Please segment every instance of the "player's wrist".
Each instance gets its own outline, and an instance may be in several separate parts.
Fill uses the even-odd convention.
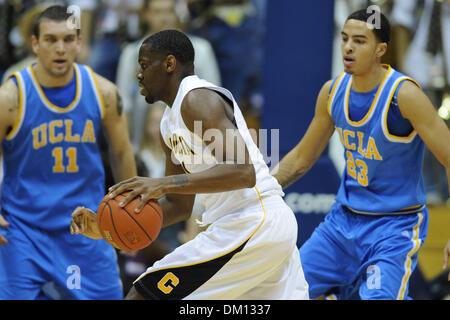
[[[161,185],[162,191],[164,194],[171,193],[177,193],[182,188],[187,185],[188,182],[187,175],[183,174],[179,174],[181,175],[177,175],[167,176],[161,179]]]

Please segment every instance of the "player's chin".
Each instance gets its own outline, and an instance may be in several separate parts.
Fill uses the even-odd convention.
[[[354,74],[355,72],[354,68],[349,66],[344,66],[344,71],[348,74]]]
[[[52,68],[52,74],[57,77],[63,77],[63,76],[67,75],[70,70],[70,67],[65,67],[67,68]]]
[[[145,99],[148,104],[152,104],[156,102],[156,101],[153,96],[150,95],[150,94],[146,94],[148,95],[145,95]]]

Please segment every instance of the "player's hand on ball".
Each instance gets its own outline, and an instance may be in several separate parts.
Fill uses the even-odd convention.
[[[98,228],[96,218],[96,213],[89,209],[84,207],[77,207],[72,214],[72,219],[70,223],[70,230],[71,234],[81,234],[87,237],[94,239],[102,239],[102,236]]]
[[[140,212],[141,210],[150,199],[157,199],[161,197],[165,194],[165,189],[161,179],[150,178],[146,177],[139,177],[137,176],[132,178],[125,180],[109,188],[109,197],[113,198],[122,193],[127,191],[131,191],[130,192],[125,199],[121,201],[119,205],[122,207],[126,206],[127,204],[135,198],[140,196],[140,202],[134,211]]]

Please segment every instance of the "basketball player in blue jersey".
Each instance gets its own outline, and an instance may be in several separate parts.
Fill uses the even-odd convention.
[[[47,299],[53,297],[79,299],[121,299],[123,295],[115,251],[108,243],[70,234],[71,212],[79,206],[85,206],[95,211],[105,192],[105,176],[100,153],[97,143],[102,129],[106,136],[114,178],[119,181],[136,175],[133,151],[129,141],[119,93],[112,83],[96,74],[89,67],[73,63],[80,49],[81,40],[78,29],[72,28],[68,20],[70,16],[65,7],[51,6],[37,17],[32,40],[33,49],[38,62],[14,74],[0,87],[0,132],[5,172],[1,193],[1,220],[3,235],[0,239],[0,299]]]
[[[380,61],[386,51],[390,37],[390,22],[380,13],[379,26],[370,23],[374,18],[363,9],[350,15],[343,26],[341,47],[345,72],[324,84],[318,96],[314,117],[306,133],[297,146],[290,151],[272,172],[284,189],[302,176],[311,168],[325,148],[334,130],[338,132],[345,150],[346,167],[338,193],[330,212],[300,249],[300,254],[311,299],[336,292],[338,298],[344,299],[359,294],[361,299],[408,299],[408,281],[417,264],[418,251],[427,236],[428,215],[422,173],[423,152],[425,144],[447,170],[447,179],[450,174],[450,135],[449,130],[417,83],[387,65],[382,65]]]

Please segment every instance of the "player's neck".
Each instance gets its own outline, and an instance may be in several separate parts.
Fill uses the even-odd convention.
[[[368,92],[376,88],[383,79],[387,70],[380,64],[376,64],[366,72],[363,74],[355,75],[354,73],[352,76],[352,90],[359,92]]]
[[[192,75],[192,74],[183,75],[185,74],[181,75],[181,76],[172,78],[171,83],[168,87],[171,88],[168,92],[167,96],[163,101],[170,107],[172,107],[178,93],[181,83],[185,77]]]
[[[65,74],[61,76],[55,76],[51,74],[39,63],[37,63],[34,67],[34,72],[38,81],[42,86],[49,87],[62,87],[68,84],[72,79],[74,75],[74,71],[73,67]]]

